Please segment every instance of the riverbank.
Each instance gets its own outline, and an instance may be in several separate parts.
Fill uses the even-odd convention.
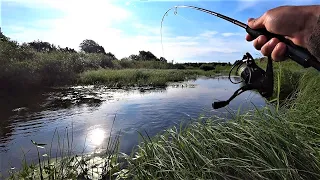
[[[156,178],[173,179],[195,179],[200,177],[204,179],[222,179],[226,178],[235,179],[320,179],[320,159],[318,141],[320,137],[320,123],[319,119],[320,109],[320,96],[318,92],[320,91],[320,75],[316,71],[301,72],[297,80],[292,78],[297,78],[296,74],[287,69],[282,72],[281,88],[289,88],[288,84],[293,81],[298,83],[296,89],[291,89],[291,98],[284,101],[284,104],[275,111],[268,109],[260,109],[241,115],[235,115],[233,119],[226,121],[223,119],[208,119],[200,122],[194,123],[183,129],[173,128],[165,131],[165,133],[154,138],[150,141],[146,140],[141,144],[128,168],[131,175],[138,179],[152,179]],[[289,89],[285,89],[284,94],[287,94]],[[294,87],[294,83],[289,86]]]
[[[189,70],[167,69],[125,69],[121,70],[103,69],[85,72],[81,74],[78,83],[83,84],[102,84],[109,87],[120,87],[118,88],[125,87],[148,86],[159,87],[166,86],[168,82],[174,82],[183,81],[196,78],[199,76],[205,76],[209,77],[217,75],[221,73],[227,73],[227,68],[223,68],[225,69],[220,69],[208,71],[198,70]]]
[[[22,94],[26,92],[39,91],[56,87],[84,85],[103,85],[109,88],[124,88],[147,87],[157,88],[158,87],[166,87],[171,82],[177,82],[194,79],[202,76],[209,77],[217,76],[223,74],[227,74],[231,66],[226,66],[224,67],[219,67],[215,70],[206,71],[198,69],[180,70],[182,69],[105,69],[101,68],[96,70],[88,70],[78,74],[72,72],[72,76],[62,76],[62,74],[58,74],[51,76],[47,76],[50,80],[38,80],[42,78],[47,78],[40,75],[33,76],[29,75],[24,76],[22,72],[22,75],[6,77],[1,80],[3,88],[0,89],[0,94],[7,96],[11,94]]]
[[[279,179],[319,179],[320,173],[320,168],[318,141],[320,137],[320,123],[318,119],[320,112],[320,97],[316,92],[320,92],[320,75],[315,71],[298,68],[294,70],[285,66],[280,69],[276,66],[276,80],[279,74],[279,83],[275,83],[275,96],[283,101],[275,104],[274,109],[262,108],[240,115],[234,114],[234,118],[228,119],[220,119],[216,118],[204,119],[200,118],[199,122],[195,122],[182,129],[176,127],[169,129],[155,137],[142,137],[143,141],[135,151],[129,156],[121,155],[121,158],[117,156],[118,152],[116,146],[107,154],[103,154],[99,157],[105,157],[102,162],[112,161],[115,167],[103,172],[105,176],[135,177],[137,179],[195,179],[201,177],[205,179],[222,179],[227,177],[231,179]],[[63,172],[74,177],[90,173],[95,169],[97,165],[92,165],[90,171],[79,170],[77,175],[69,165],[65,164]],[[16,174],[16,178],[33,170],[26,166],[26,170]],[[62,168],[56,167],[60,176]]]
[[[149,65],[141,68],[102,68],[98,65],[92,65],[84,64],[79,65],[72,60],[68,59],[56,60],[57,59],[41,61],[36,60],[29,62],[15,62],[8,64],[4,64],[0,65],[0,78],[1,86],[0,91],[5,92],[16,92],[20,93],[29,90],[36,90],[53,87],[61,86],[102,84],[114,88],[137,86],[150,86],[154,87],[161,86],[166,86],[168,82],[172,82],[183,81],[189,79],[193,79],[199,76],[212,76],[224,73],[226,74],[231,67],[230,65],[223,66],[217,65],[215,69],[206,71],[198,68],[188,69],[177,69],[173,68],[169,69],[161,69],[161,64],[166,65],[167,63],[149,61],[148,63],[144,62],[131,62],[137,65]],[[83,55],[96,59],[91,61],[102,61],[100,55]],[[159,68],[155,68],[153,69],[151,65],[159,65]],[[121,61],[116,60],[112,63],[121,63]],[[67,58],[73,58],[69,53]],[[73,55],[77,58],[78,55]]]

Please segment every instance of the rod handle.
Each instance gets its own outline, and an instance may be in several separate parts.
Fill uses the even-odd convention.
[[[246,29],[246,31],[251,37],[255,39],[259,36],[262,35],[266,36],[268,40],[275,38],[279,39],[279,41],[284,42],[287,46],[287,50],[285,56],[293,60],[305,68],[307,68],[311,66],[320,71],[320,62],[306,49],[300,46],[296,45],[290,40],[281,35],[275,34],[268,31],[264,28],[256,29],[251,29],[247,24]]]

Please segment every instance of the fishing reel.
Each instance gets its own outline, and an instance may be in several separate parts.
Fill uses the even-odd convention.
[[[227,105],[236,97],[242,93],[248,90],[257,90],[263,97],[267,98],[271,97],[273,93],[274,83],[273,69],[272,64],[272,60],[270,56],[268,58],[267,66],[266,71],[265,71],[256,64],[252,56],[248,52],[244,55],[242,60],[237,60],[232,67],[229,73],[229,80],[234,84],[244,83],[243,84],[243,86],[234,92],[234,94],[226,101],[221,101],[215,102],[211,105],[214,109],[218,109],[223,107]],[[232,81],[231,78],[231,73],[232,73],[235,68],[236,70],[236,74],[240,76],[241,77],[241,81],[237,82]]]

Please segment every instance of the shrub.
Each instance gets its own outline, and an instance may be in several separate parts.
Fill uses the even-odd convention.
[[[199,68],[205,71],[214,70],[215,68],[215,66],[211,64],[202,64]]]

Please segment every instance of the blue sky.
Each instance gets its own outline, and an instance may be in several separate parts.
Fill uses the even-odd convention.
[[[319,4],[318,0],[286,0],[282,1],[270,0],[230,0],[226,1],[218,0],[193,1],[183,0],[176,1],[166,0],[1,0],[1,17],[0,22],[2,30],[9,37],[19,42],[28,42],[39,39],[64,47],[79,49],[79,44],[85,39],[93,39],[104,47],[106,51],[114,53],[118,59],[133,54],[137,54],[139,50],[145,50],[153,52],[158,57],[163,56],[167,59],[177,62],[208,62],[212,61],[233,62],[241,57],[245,52],[249,52],[256,57],[262,56],[260,52],[254,49],[251,42],[245,42],[245,31],[241,28],[213,16],[190,9],[179,9],[175,16],[172,10],[164,20],[162,33],[163,39],[163,52],[161,44],[160,24],[163,14],[170,8],[177,5],[192,5],[218,12],[244,22],[251,17],[258,17],[269,9],[282,5],[302,5]]]

